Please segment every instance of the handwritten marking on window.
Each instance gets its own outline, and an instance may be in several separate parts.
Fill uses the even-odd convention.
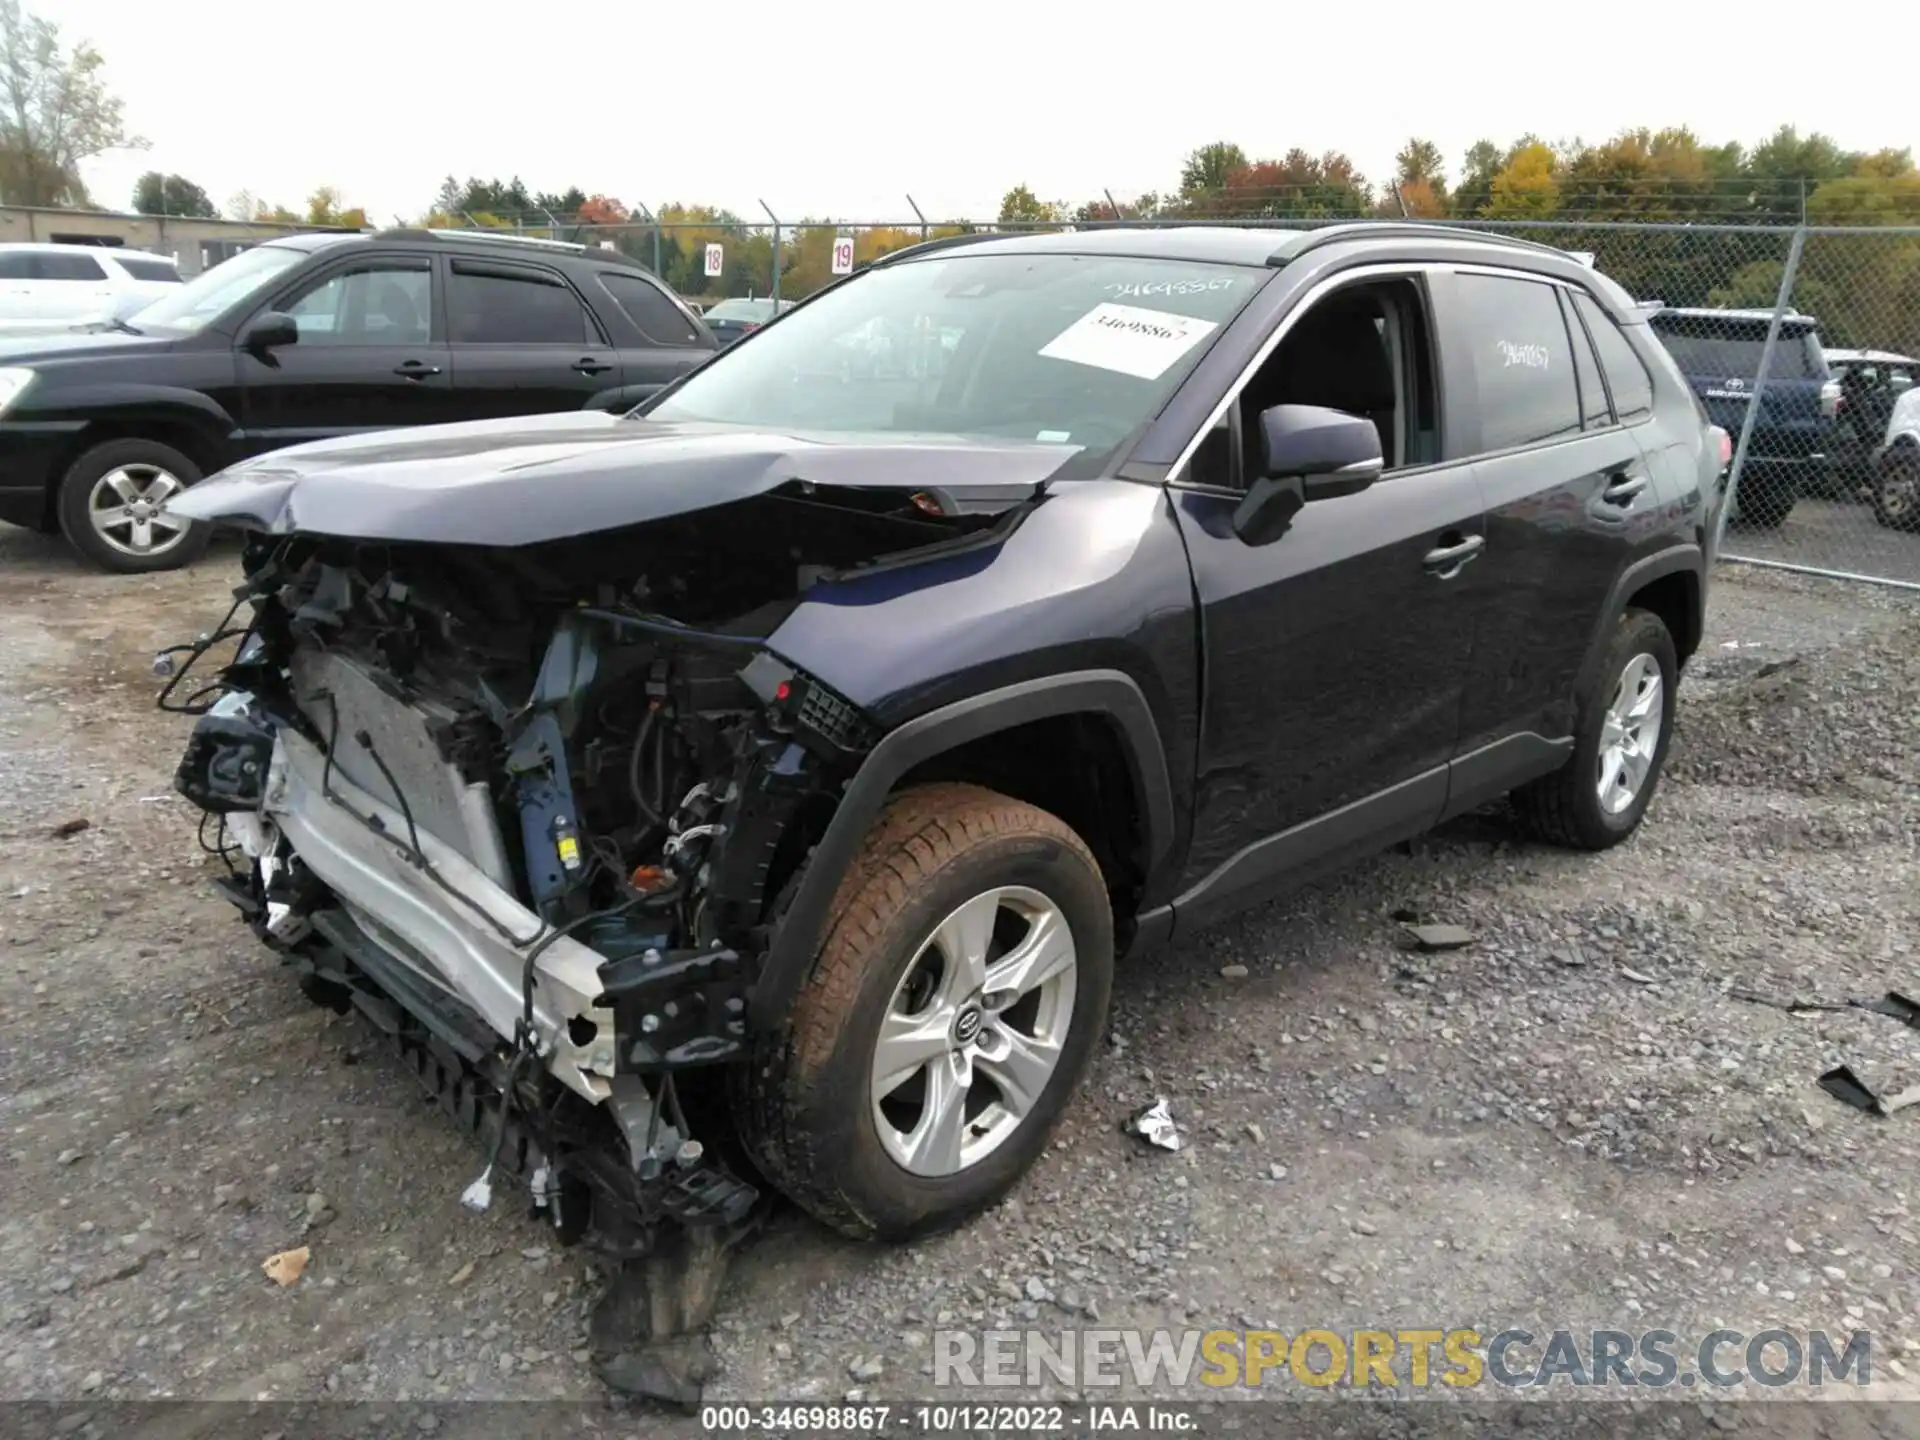
[[[1503,369],[1518,365],[1533,369],[1545,370],[1549,368],[1550,354],[1547,346],[1535,343],[1524,343],[1502,340],[1497,342],[1497,347],[1503,359]]]

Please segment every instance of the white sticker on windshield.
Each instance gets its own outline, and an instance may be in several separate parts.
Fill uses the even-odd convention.
[[[1040,430],[1036,437],[1036,441],[1042,443],[1065,444],[1070,442],[1071,432],[1058,430]]]
[[[1069,326],[1038,352],[1042,356],[1127,374],[1146,379],[1157,379],[1218,326],[1216,322],[1150,309],[1103,302]]]

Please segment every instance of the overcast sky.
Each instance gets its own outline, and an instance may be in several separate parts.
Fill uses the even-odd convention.
[[[444,175],[521,176],[533,190],[578,186],[633,202],[701,201],[756,215],[762,198],[784,218],[907,219],[909,192],[931,218],[990,217],[1011,184],[1067,201],[1174,188],[1183,155],[1211,139],[1233,139],[1254,156],[1341,147],[1377,182],[1409,133],[1436,140],[1453,169],[1478,137],[1601,138],[1630,125],[1688,124],[1709,141],[1755,141],[1787,121],[1860,149],[1920,144],[1911,47],[1889,43],[1901,6],[1887,3],[1813,12],[1656,0],[1559,5],[1457,0],[1448,5],[1250,4],[1221,0],[1116,7],[990,0],[941,7],[749,0],[715,4],[634,5],[382,0],[199,0],[185,5],[109,0],[28,0],[29,6],[101,48],[130,123],[152,149],[103,157],[86,170],[98,204],[125,208],[137,174],[152,167],[186,175],[222,205],[239,189],[296,208],[316,185],[333,184],[378,222],[421,214]],[[1833,63],[1806,68],[1810,39]]]

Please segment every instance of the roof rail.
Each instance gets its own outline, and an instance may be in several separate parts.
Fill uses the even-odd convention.
[[[887,265],[905,258],[916,257],[942,250],[982,241],[1009,238],[1005,232],[977,231],[929,239],[891,251],[870,262],[864,269]]]
[[[516,232],[485,229],[474,230],[428,227],[401,227],[379,232],[376,239],[418,239],[426,237],[527,246],[583,254],[589,248],[583,244],[524,235]]]
[[[1573,256],[1564,249],[1500,232],[1434,222],[1382,221],[1350,221],[1309,228],[1297,232],[1269,256],[1267,264],[1277,268],[1314,249],[1352,239],[1376,236],[1399,239],[1439,237],[1445,239],[1467,240],[1503,245],[1572,260]]]

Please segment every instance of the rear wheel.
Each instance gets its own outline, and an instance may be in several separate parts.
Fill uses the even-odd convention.
[[[1058,818],[1023,802],[968,785],[937,785],[906,791],[884,811],[834,899],[832,927],[783,1029],[751,1063],[738,1101],[741,1127],[762,1170],[793,1199],[832,1227],[859,1238],[906,1239],[947,1229],[999,1199],[1039,1155],[1085,1070],[1105,1018],[1113,959],[1112,914],[1104,880],[1084,842]]]
[[[1920,448],[1904,446],[1885,456],[1874,479],[1873,506],[1876,518],[1881,525],[1898,530],[1920,529]]]
[[[111,440],[83,452],[62,478],[57,506],[61,528],[71,544],[98,568],[121,573],[143,573],[172,569],[190,562],[205,551],[211,535],[209,526],[172,517],[164,512],[163,504],[200,478],[202,472],[189,457],[170,447],[151,440]]]
[[[1666,625],[1652,612],[1631,608],[1623,614],[1605,651],[1594,687],[1580,702],[1573,756],[1564,768],[1515,792],[1514,804],[1527,829],[1553,843],[1589,850],[1606,849],[1628,838],[1637,828],[1654,793],[1667,751],[1673,724],[1678,667],[1676,651]]]

